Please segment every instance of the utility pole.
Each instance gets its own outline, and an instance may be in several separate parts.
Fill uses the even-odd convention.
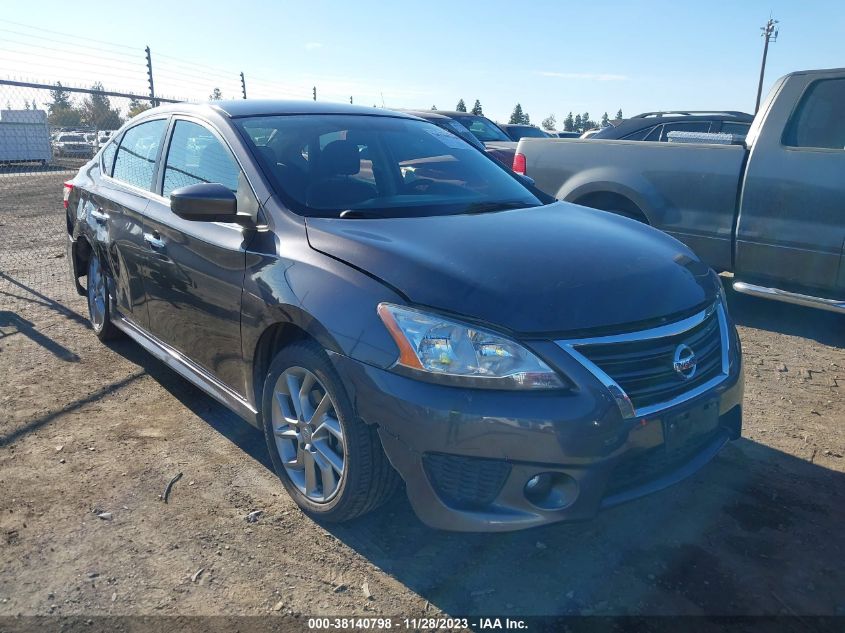
[[[316,101],[317,99],[317,94],[316,87],[314,87],[312,88],[313,96],[313,100]]]
[[[154,86],[152,65],[151,56],[151,52],[149,46],[146,46],[145,50],[146,56],[146,60],[148,77],[149,89],[151,101],[151,105],[154,107],[159,105],[158,101],[156,100]]]
[[[778,30],[776,26],[779,22],[770,17],[765,26],[761,27],[762,35],[764,38],[764,48],[762,60],[755,107],[754,113],[756,114],[759,109],[761,98],[769,43],[777,40]]]
[[[245,101],[247,98],[244,73],[240,71],[240,76],[242,92],[242,96]]]

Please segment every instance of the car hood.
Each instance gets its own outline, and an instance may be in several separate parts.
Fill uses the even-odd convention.
[[[718,290],[709,270],[686,246],[661,232],[632,220],[560,201],[547,206],[482,214],[388,219],[307,218],[306,227],[311,247],[360,269],[400,291],[411,303],[461,315],[522,334],[563,333],[645,322],[659,323],[714,300]]]

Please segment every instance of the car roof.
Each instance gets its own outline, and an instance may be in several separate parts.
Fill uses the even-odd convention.
[[[450,117],[444,116],[438,111],[422,110],[403,109],[398,111],[398,112],[415,116],[420,118],[434,120],[440,119],[445,120],[450,120]]]
[[[496,124],[501,127],[514,128],[529,128],[540,129],[535,126],[528,124],[514,124],[507,123],[503,124]]]
[[[455,111],[437,110],[433,112],[440,115],[452,118],[452,117],[463,116],[477,116],[487,118],[486,116],[482,115],[476,115],[471,112]]]
[[[164,105],[145,111],[144,115],[169,112],[207,114],[213,112],[232,118],[255,116],[300,114],[336,114],[399,117],[412,118],[406,114],[386,109],[340,103],[307,101],[271,100],[223,100],[199,103],[181,103]]]

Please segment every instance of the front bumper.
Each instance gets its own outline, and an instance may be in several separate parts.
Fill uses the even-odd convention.
[[[509,392],[462,389],[421,382],[335,354],[331,357],[347,388],[358,414],[367,423],[376,424],[389,460],[404,479],[411,504],[421,520],[434,528],[463,531],[509,531],[561,521],[592,518],[598,511],[672,485],[704,466],[728,442],[741,434],[743,383],[738,346],[734,346],[730,373],[718,386],[692,399],[648,417],[624,418],[610,393],[589,371],[551,342],[533,346],[577,384],[572,392],[551,393]],[[550,473],[559,483],[564,504],[535,503],[525,495],[526,482],[541,473]],[[666,428],[685,427],[683,442],[673,434],[667,447]]]

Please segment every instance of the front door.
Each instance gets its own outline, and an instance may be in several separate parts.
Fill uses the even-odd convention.
[[[845,244],[845,102],[845,78],[821,78],[807,85],[787,83],[773,105],[750,156],[746,174],[737,233],[735,270],[739,279],[768,281],[773,286],[836,298],[845,298],[845,268],[842,261]],[[793,112],[776,110],[790,107],[798,101],[798,106]]]
[[[144,281],[151,334],[183,354],[236,392],[244,394],[240,328],[241,298],[245,265],[245,243],[252,232],[236,224],[184,220],[170,211],[169,196],[175,188],[203,182],[221,183],[237,193],[239,188],[248,188],[229,149],[215,132],[195,121],[176,117],[171,128],[170,139],[161,160],[159,179],[160,196],[154,196],[145,213],[144,239],[149,256]]]

